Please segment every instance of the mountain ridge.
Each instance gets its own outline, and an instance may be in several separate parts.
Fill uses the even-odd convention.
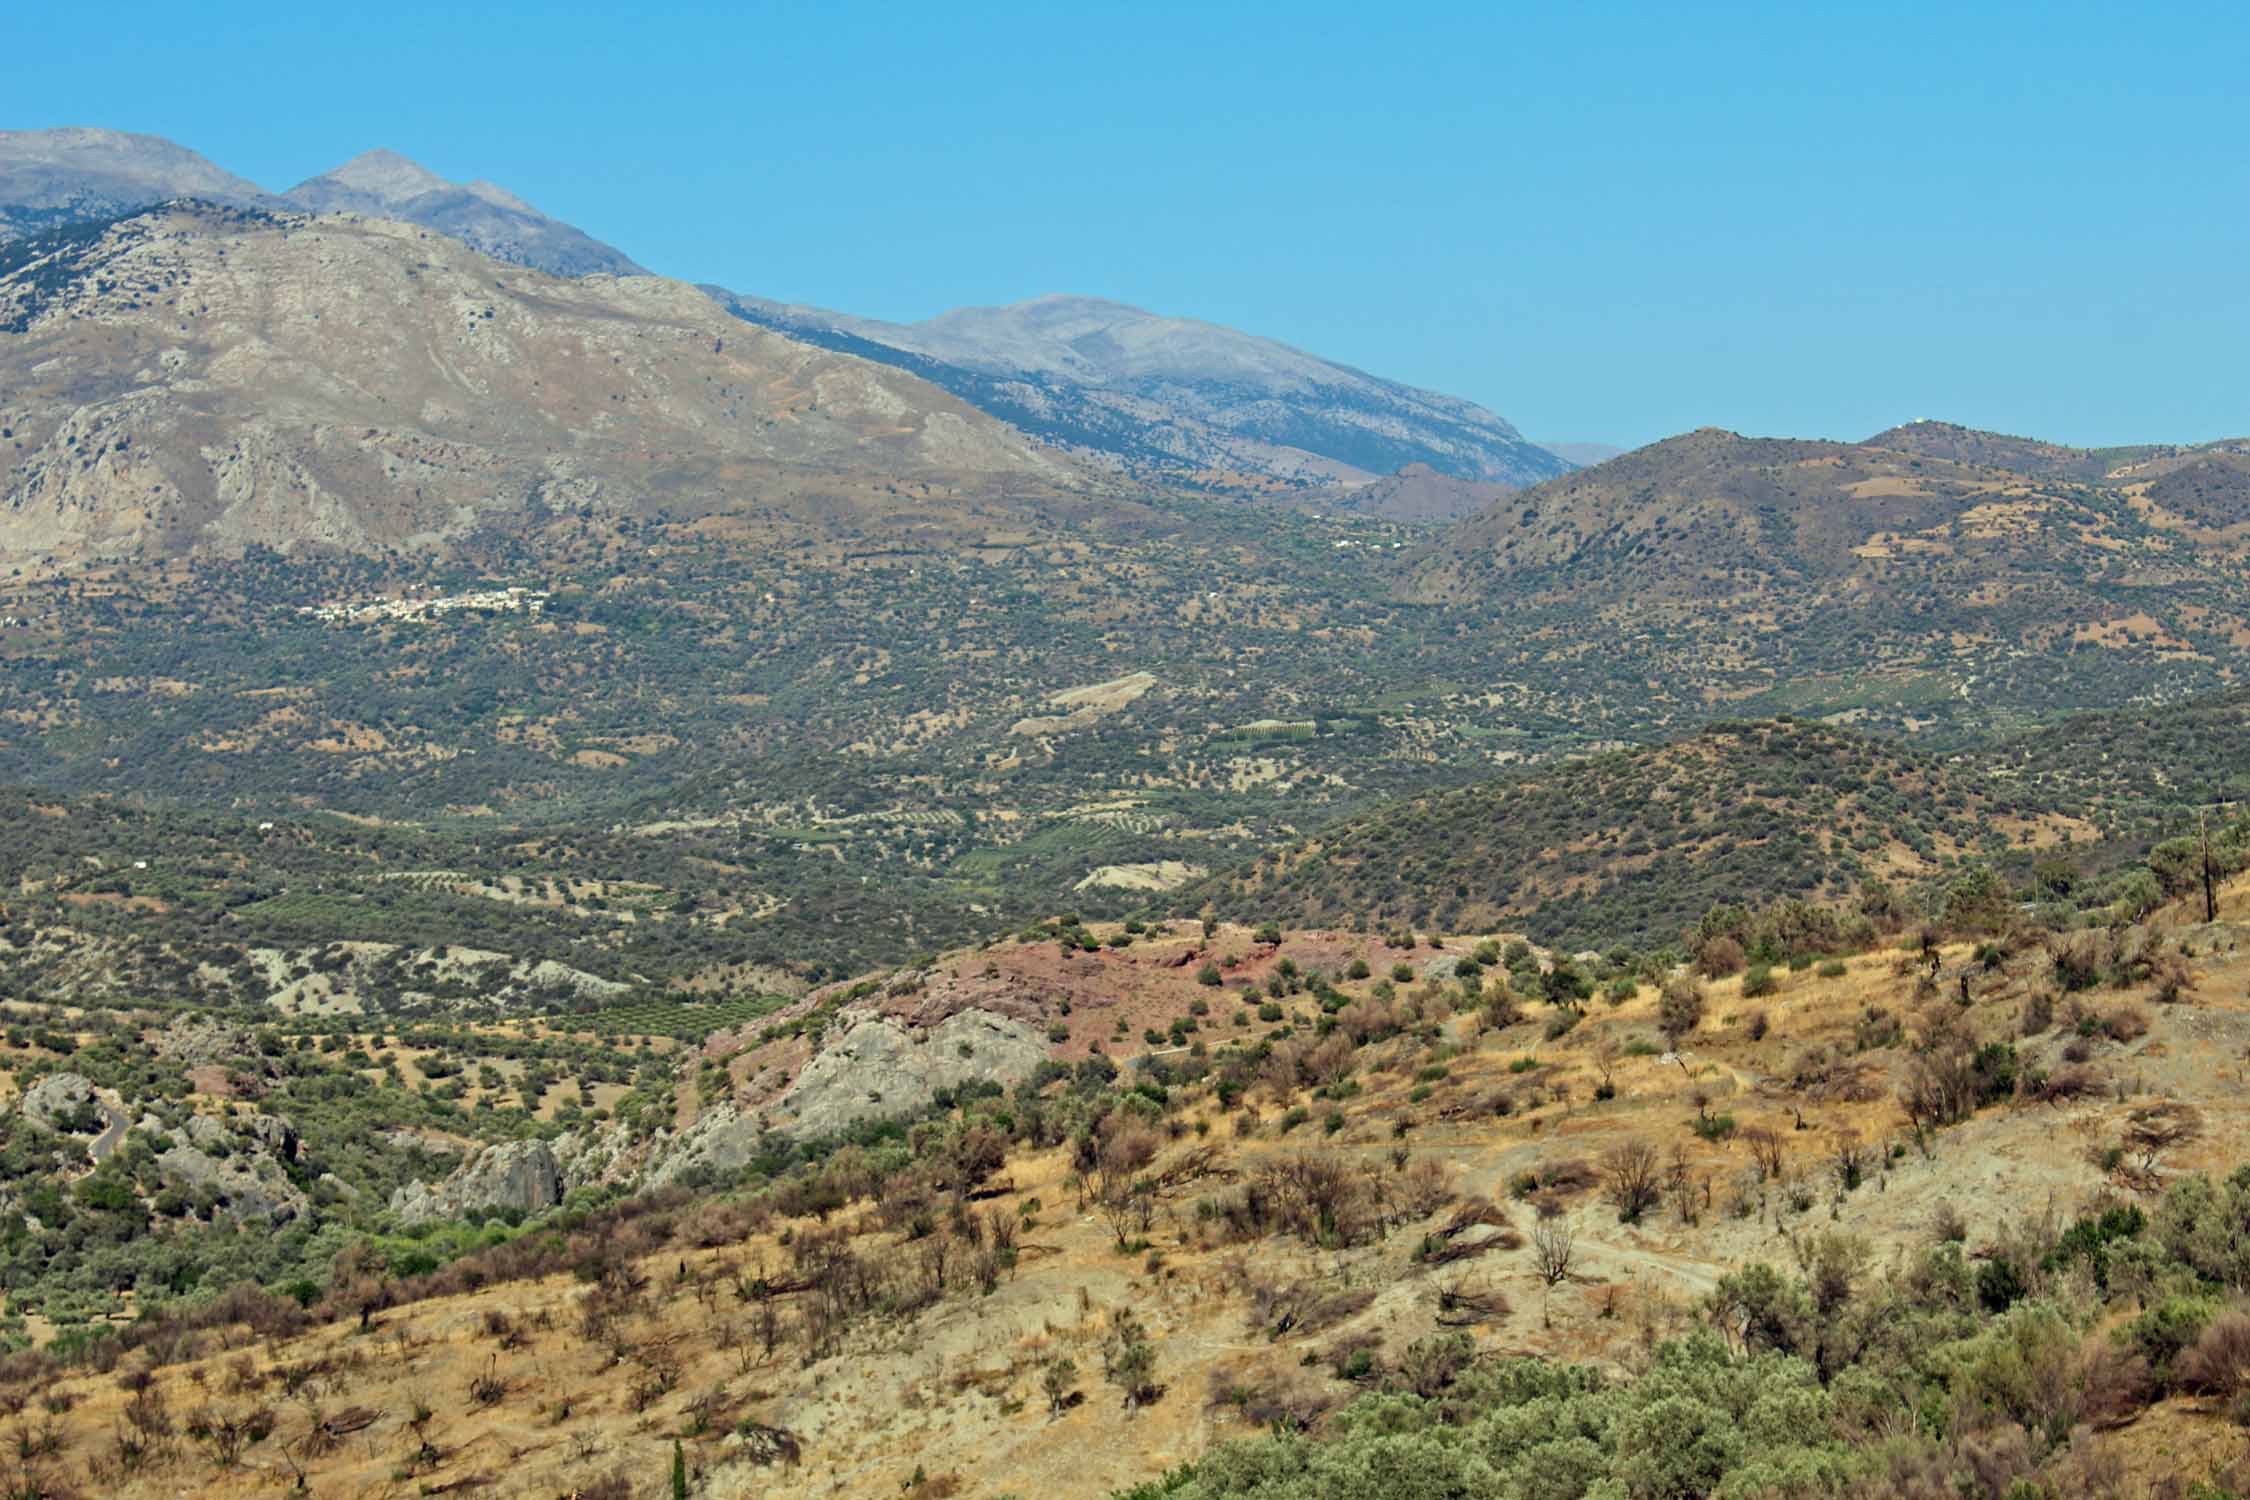
[[[564,278],[498,264],[460,243],[406,223],[172,205],[81,235],[24,243],[0,288],[0,353],[10,445],[0,453],[0,543],[19,554],[162,557],[207,546],[332,547],[348,552],[447,549],[493,523],[528,526],[564,507],[604,514],[758,512],[793,536],[844,526],[866,504],[942,526],[972,511],[906,503],[894,493],[902,481],[968,474],[1068,487],[1080,478],[1066,460],[919,381],[741,326],[687,285],[644,276]],[[738,493],[755,475],[765,495],[753,505]]]
[[[483,180],[456,184],[391,150],[376,148],[278,195],[224,170],[198,153],[165,138],[90,127],[61,127],[42,130],[0,131],[0,243],[76,221],[109,220],[177,200],[195,200],[237,207],[356,213],[417,224],[447,234],[496,259],[564,275],[648,275],[623,252],[542,213],[507,189]]]
[[[1477,403],[1378,376],[1265,337],[1094,297],[1058,293],[1007,307],[962,307],[917,324],[894,324],[705,286],[737,318],[816,346],[904,369],[1028,435],[1109,469],[1171,486],[1219,493],[1366,484],[1418,464],[1469,482],[1519,486],[1566,473],[1572,464]],[[622,251],[535,209],[519,195],[484,179],[455,183],[388,148],[372,149],[276,195],[163,138],[75,127],[0,133],[0,243],[77,221],[102,221],[184,198],[257,209],[356,214],[408,223],[449,236],[496,260],[564,276],[650,274]]]
[[[597,274],[628,276],[650,274],[624,253],[569,225],[540,213],[517,195],[481,179],[458,185],[395,152],[379,147],[303,182],[281,196],[289,204],[315,213],[350,212],[403,221],[439,230],[492,258],[566,276]]]
[[[0,243],[77,220],[102,219],[171,199],[190,197],[239,206],[278,207],[279,200],[256,184],[229,173],[196,152],[163,138],[101,128],[73,126],[44,130],[0,131]]]
[[[1367,482],[1419,462],[1457,478],[1516,486],[1567,472],[1568,461],[1527,440],[1508,422],[1473,402],[1392,381],[1264,337],[1098,298],[1057,293],[1006,306],[956,309],[916,324],[897,324],[707,287],[715,298],[745,320],[916,370],[988,411],[1059,444],[1106,457],[1128,468],[1252,475],[1302,485]]]

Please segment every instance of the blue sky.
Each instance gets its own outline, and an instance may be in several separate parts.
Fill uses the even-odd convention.
[[[2250,433],[2250,123],[2238,82],[2250,21],[2240,5],[1738,5],[859,5],[363,7],[352,17],[221,3],[18,9],[0,65],[0,126],[99,124],[169,136],[276,190],[381,144],[454,178],[489,177],[667,274],[894,319],[1059,290],[1095,294],[1264,333],[1373,371],[1481,400],[1536,437],[1637,443],[1705,423],[1758,433],[1854,438],[1920,415],[2086,443]]]

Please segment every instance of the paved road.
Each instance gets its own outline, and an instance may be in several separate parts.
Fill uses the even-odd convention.
[[[104,1102],[97,1098],[96,1105],[108,1122],[107,1126],[91,1145],[90,1153],[95,1162],[101,1162],[118,1147],[131,1122],[122,1111],[114,1111]]]

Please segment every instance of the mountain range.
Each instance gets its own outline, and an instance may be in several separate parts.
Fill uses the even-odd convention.
[[[1472,403],[1374,376],[1254,335],[1085,297],[1046,297],[1008,307],[962,309],[918,324],[896,324],[783,304],[713,286],[705,289],[735,315],[800,341],[904,369],[1019,430],[1112,470],[1205,489],[1291,489],[1365,484],[1416,464],[1464,481],[1516,486],[1566,473],[1573,462],[1524,439],[1507,421]],[[0,132],[0,243],[80,220],[112,218],[182,197],[269,211],[360,214],[432,229],[499,261],[566,277],[647,275],[627,254],[545,214],[490,181],[453,183],[387,149],[371,151],[278,195],[225,171],[191,150],[156,137],[85,128]]]
[[[305,216],[184,201],[132,217],[0,246],[0,551],[40,558],[168,558],[216,548],[324,549],[359,554],[442,551],[487,528],[522,533],[556,516],[721,515],[796,537],[845,531],[872,510],[892,537],[913,534],[937,514],[966,527],[984,512],[1022,521],[1010,488],[1083,484],[1069,460],[911,376],[744,326],[687,285],[652,277],[558,278],[496,262],[451,239],[394,220]]]
[[[278,195],[226,171],[192,150],[159,137],[83,127],[0,132],[0,243],[74,221],[112,218],[182,198],[234,206],[319,213],[347,212],[402,221],[438,230],[497,260],[566,275],[647,273],[622,253],[540,212],[492,182],[452,183],[392,152],[376,149]]]

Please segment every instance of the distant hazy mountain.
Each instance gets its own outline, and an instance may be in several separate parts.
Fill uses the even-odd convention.
[[[1297,504],[1321,511],[1350,513],[1403,522],[1446,522],[1477,513],[1516,491],[1514,486],[1464,479],[1438,472],[1426,464],[1416,463],[1392,475],[1371,481],[1288,492],[1288,498]]]
[[[1597,442],[1542,442],[1540,446],[1576,467],[1591,467],[1618,456],[1629,450],[1612,444]]]
[[[1021,429],[1066,447],[1104,456],[1126,467],[1195,471],[1222,484],[1229,477],[1317,484],[1371,480],[1417,464],[1459,479],[1510,485],[1534,483],[1567,472],[1572,465],[1526,439],[1507,421],[1474,403],[1377,377],[1262,337],[1092,298],[1053,295],[1006,307],[962,309],[916,324],[893,324],[706,288],[739,317],[816,343],[908,368]]]
[[[173,200],[194,199],[241,207],[353,213],[408,222],[446,234],[493,258],[561,275],[648,274],[622,252],[544,214],[489,181],[454,184],[389,150],[370,151],[277,197],[190,150],[163,138],[100,129],[70,128],[0,132],[0,243],[76,221],[111,219]]]
[[[442,232],[493,258],[567,276],[601,273],[624,275],[648,274],[624,253],[540,212],[504,189],[483,180],[457,185],[392,151],[375,149],[297,186],[284,195],[287,202],[312,213],[349,212],[413,223]]]
[[[0,131],[0,242],[76,220],[108,218],[171,199],[190,197],[234,205],[273,206],[276,201],[257,185],[221,169],[201,155],[162,138],[94,128],[68,127],[42,130]]]

